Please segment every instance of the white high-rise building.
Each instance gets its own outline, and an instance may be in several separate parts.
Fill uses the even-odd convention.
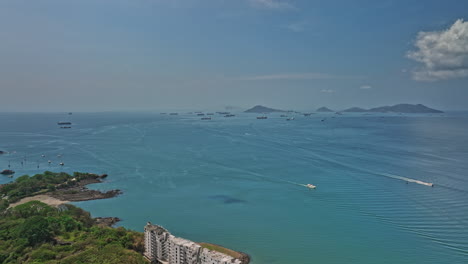
[[[201,245],[186,239],[176,237],[170,234],[167,230],[160,226],[151,224],[149,221],[144,229],[145,231],[145,257],[153,263],[174,264],[243,264],[241,261],[232,257],[219,252],[202,248]]]
[[[189,240],[184,239],[171,236],[169,240],[170,241],[169,246],[170,244],[169,251],[169,264],[198,264],[199,254],[201,250],[201,246]]]
[[[149,260],[153,262],[157,260],[160,261],[168,261],[169,249],[169,240],[170,234],[167,230],[162,227],[157,225],[152,225],[149,221],[145,227],[145,255]]]

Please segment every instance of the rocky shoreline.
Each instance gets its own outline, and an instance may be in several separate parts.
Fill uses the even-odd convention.
[[[122,191],[117,189],[103,192],[96,190],[91,190],[87,188],[87,185],[97,183],[102,183],[103,179],[107,177],[107,174],[98,175],[94,174],[90,175],[93,176],[76,182],[76,184],[70,187],[60,186],[54,191],[46,193],[54,198],[61,200],[68,201],[85,201],[92,200],[105,199],[115,197],[123,193]]]
[[[100,226],[102,226],[113,227],[117,222],[121,221],[121,219],[117,217],[98,217],[94,218],[96,224]]]

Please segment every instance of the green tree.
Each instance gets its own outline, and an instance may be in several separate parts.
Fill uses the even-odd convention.
[[[43,242],[46,242],[52,240],[52,233],[49,227],[49,223],[44,217],[40,216],[34,216],[25,220],[24,223],[19,226],[18,231],[18,236],[27,239],[29,245],[33,246]]]

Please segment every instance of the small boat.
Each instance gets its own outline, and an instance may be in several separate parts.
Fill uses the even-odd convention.
[[[306,188],[312,189],[316,189],[316,186],[312,184],[308,184],[304,186],[308,187]]]
[[[211,120],[211,117],[204,117],[202,118],[200,119],[202,120]]]
[[[302,115],[307,116],[311,116],[312,113],[305,113]]]
[[[289,116],[282,114],[284,115],[280,115],[280,117],[284,117],[282,118],[287,117]]]
[[[64,129],[69,129],[73,127],[68,126],[62,126],[59,128]]]
[[[171,113],[168,115],[178,115],[178,113]]]
[[[61,125],[72,125],[72,123],[70,122],[59,122],[56,124]]]
[[[51,160],[48,160],[48,164],[51,164]]]
[[[227,114],[223,117],[233,117],[236,115],[232,114]]]
[[[294,117],[291,117],[286,119],[288,121],[295,120],[295,118]]]
[[[60,166],[64,166],[64,163],[62,162],[59,163]]]
[[[9,176],[10,175],[16,174],[15,173],[15,171],[8,169],[1,171],[0,174]]]
[[[257,119],[267,119],[267,116],[258,116]]]
[[[198,113],[197,116],[204,116],[206,114],[202,113]]]
[[[44,158],[46,156],[43,154],[40,156]]]

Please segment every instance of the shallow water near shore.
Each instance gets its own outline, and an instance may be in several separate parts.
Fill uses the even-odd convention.
[[[231,119],[215,115],[211,121],[203,121],[197,116],[185,114],[171,116],[154,113],[75,113],[71,116],[57,113],[0,113],[0,149],[12,152],[0,156],[0,169],[7,169],[9,162],[17,176],[39,173],[45,170],[71,172],[78,171],[110,174],[105,183],[88,186],[97,190],[121,189],[125,193],[117,198],[74,203],[98,216],[115,216],[124,220],[118,225],[141,231],[147,221],[162,225],[176,235],[193,240],[217,244],[251,254],[253,264],[294,263],[468,263],[468,113],[451,113],[435,115],[405,115],[319,114],[308,117],[296,116],[295,120],[289,122],[272,113],[267,120],[257,120],[253,114],[239,114]],[[56,121],[73,121],[73,129],[58,129]],[[408,180],[435,183],[434,187],[425,186]],[[310,183],[316,185],[317,190],[309,190],[302,185]],[[0,175],[0,183],[9,182],[9,178]]]

